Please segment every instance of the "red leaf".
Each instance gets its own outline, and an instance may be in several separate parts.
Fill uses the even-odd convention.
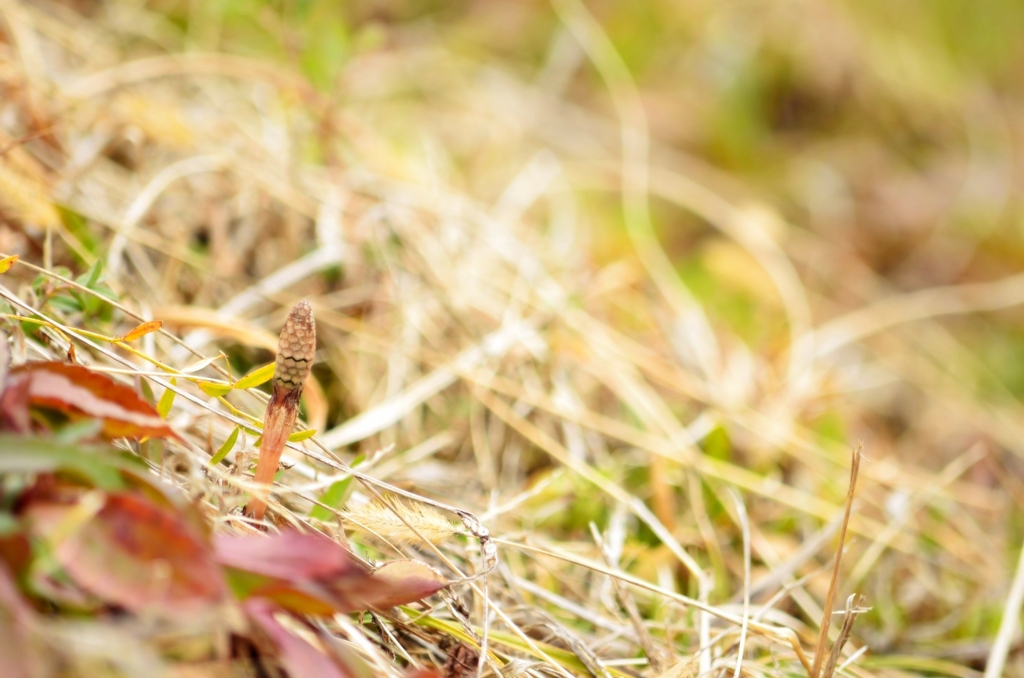
[[[248,576],[232,577],[236,590],[243,598],[260,597],[270,599],[289,610],[309,614],[326,614],[372,608],[382,609],[424,598],[446,586],[447,582],[425,565],[404,561],[389,564],[375,572],[371,572],[338,544],[320,535],[287,531],[280,534],[264,536],[217,536],[215,543],[217,561]]]
[[[366,597],[373,585],[371,572],[352,557],[340,545],[320,535],[287,531],[279,534],[263,536],[217,536],[215,541],[216,559],[229,568],[228,574],[237,595],[243,598],[260,597],[270,600],[289,610],[305,614],[324,615],[367,608]]]
[[[7,678],[28,678],[41,674],[38,649],[33,646],[31,633],[32,617],[32,610],[19,594],[5,567],[0,563],[0,676]]]
[[[187,500],[177,488],[167,483],[161,482],[148,473],[138,473],[128,470],[121,470],[120,475],[130,490],[153,503],[156,507],[167,509],[173,513],[199,537],[203,543],[207,545],[212,557],[212,546],[210,542],[212,534],[212,527],[197,505]]]
[[[161,611],[172,614],[190,612],[221,600],[227,592],[223,575],[213,558],[212,550],[200,533],[171,510],[156,505],[138,494],[122,493],[104,495],[94,492],[81,492],[74,503],[56,494],[48,500],[33,500],[24,511],[34,531],[51,542],[57,560],[72,579],[84,589],[108,601],[132,610]],[[59,490],[59,495],[68,495],[67,487]],[[98,500],[99,505],[93,508],[89,503]]]
[[[368,571],[337,543],[319,534],[309,534],[289,530],[277,534],[240,536],[234,535],[217,535],[214,544],[217,560],[222,564],[257,574],[289,581],[299,581],[340,577],[367,575]]]
[[[6,375],[9,369],[10,357],[6,334],[0,336],[1,340],[0,341],[0,392],[1,394],[5,386]],[[0,409],[0,414],[2,414],[2,409]]]
[[[420,600],[436,593],[448,586],[449,582],[438,573],[426,564],[409,560],[389,562],[373,572],[372,578],[374,583],[370,588],[371,593],[367,600],[371,607],[382,610]]]
[[[0,393],[0,429],[24,434],[31,432],[31,423],[29,385],[28,380],[24,380],[16,384],[8,383],[12,380],[7,379],[4,384],[6,387]]]
[[[298,630],[309,638],[318,639],[319,637],[313,629],[288,614],[273,603],[264,599],[254,598],[243,603],[243,608],[252,623],[269,638],[275,649],[280,663],[291,678],[298,678],[307,676],[321,678],[351,678],[349,674],[336,662],[302,636],[298,635],[281,623],[286,619],[292,628]]]
[[[180,438],[159,416],[154,408],[146,402],[131,388],[81,366],[54,361],[27,363],[12,370],[7,380],[7,392],[12,389],[25,390],[30,405],[53,408],[75,417],[85,416],[102,420],[105,436],[112,437],[140,437]],[[17,400],[9,404],[6,397],[0,400],[5,408],[17,406]],[[18,420],[5,410],[4,414],[7,419]]]
[[[32,557],[32,548],[27,535],[20,531],[11,531],[9,532],[0,532],[0,570],[2,570],[5,564],[12,573],[19,574],[25,571],[31,563]]]

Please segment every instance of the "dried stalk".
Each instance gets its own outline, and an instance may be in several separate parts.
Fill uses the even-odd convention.
[[[284,447],[297,419],[300,398],[311,368],[315,350],[315,322],[310,304],[305,299],[293,307],[280,334],[271,399],[266,410],[263,431],[263,439],[257,463],[255,483],[267,485],[267,493],[277,471]],[[244,510],[247,516],[261,520],[267,508],[266,502],[259,498],[253,497]]]
[[[822,674],[823,678],[833,678],[842,650],[852,633],[853,624],[860,613],[867,611],[863,608],[864,596],[853,594],[848,597],[845,609],[845,614],[840,633],[830,652]]]
[[[848,525],[852,510],[861,457],[861,450],[859,446],[853,453],[848,492],[842,526],[840,531],[839,542],[834,562],[832,575],[823,611],[821,626],[813,663],[809,678],[819,678],[826,655],[825,651],[838,583],[840,568]],[[845,642],[846,637],[841,637],[839,643]],[[852,619],[848,617],[846,621],[852,624]],[[848,638],[849,629],[844,629]]]

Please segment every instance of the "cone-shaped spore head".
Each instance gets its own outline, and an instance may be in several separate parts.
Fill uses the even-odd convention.
[[[312,367],[316,343],[315,323],[311,306],[304,300],[296,304],[291,311],[281,332],[276,362],[274,380],[281,386],[294,389],[303,387]]]

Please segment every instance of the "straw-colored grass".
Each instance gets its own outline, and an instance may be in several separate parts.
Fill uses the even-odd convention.
[[[267,399],[258,389],[213,398],[199,383],[226,385],[273,359],[276,333],[293,302],[306,298],[315,310],[320,348],[303,411],[316,436],[287,449],[266,522],[321,530],[374,560],[414,557],[435,566],[456,584],[430,608],[324,622],[381,676],[400,676],[407,666],[444,666],[456,648],[484,648],[481,675],[716,676],[1024,675],[1018,627],[1024,574],[1014,576],[1024,504],[1019,305],[1024,302],[1021,235],[1000,230],[1022,215],[1010,198],[1021,91],[966,82],[949,56],[887,33],[879,16],[818,1],[756,8],[652,3],[651,14],[679,22],[649,30],[660,48],[637,45],[642,13],[570,0],[452,9],[448,19],[352,16],[352,42],[324,76],[280,36],[311,37],[323,22],[258,2],[250,17],[187,2],[3,2],[0,6],[0,255],[22,258],[0,281],[6,314],[43,319],[42,330],[7,322],[14,361],[64,357],[72,343],[80,362],[176,398],[167,419],[189,444],[168,443],[151,469],[194,499],[221,531],[254,531],[241,510],[251,489],[254,431]],[[54,648],[119,664],[126,674],[166,667],[170,675],[226,675],[211,653],[184,654],[182,637],[98,620],[52,627]],[[51,300],[99,260],[117,300],[110,315],[71,311]],[[762,77],[756,54],[789,64],[792,91],[750,93],[733,79]],[[726,132],[765,120],[727,122],[759,104],[795,118],[736,142]],[[864,452],[848,527],[843,524],[852,448]],[[165,327],[128,346],[105,342],[152,318]],[[236,426],[244,430],[222,464],[203,470]],[[343,505],[325,504],[325,492],[354,475]],[[819,642],[819,629],[834,601],[830,636]],[[190,633],[215,628],[203,618]]]

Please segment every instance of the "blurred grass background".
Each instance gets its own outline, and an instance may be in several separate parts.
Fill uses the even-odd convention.
[[[729,197],[770,202],[784,220],[850,254],[849,266],[862,266],[881,283],[901,289],[985,280],[1020,270],[1023,260],[1019,227],[1019,70],[1024,49],[1017,37],[1024,22],[1024,8],[1017,3],[904,2],[654,3],[595,3],[590,7],[637,83],[648,116],[655,160],[684,169]],[[568,107],[614,121],[614,110],[605,88],[547,2],[365,2],[232,0],[220,2],[150,2],[143,6],[179,31],[182,47],[257,57],[301,72],[325,98],[321,106],[381,106],[379,136],[397,149],[422,143],[400,117],[468,83],[452,83],[442,68],[387,94],[387,101],[352,100],[343,76],[347,62],[391,50],[439,50],[487,68],[506,70],[561,97]],[[770,344],[771,321],[757,294],[758,280],[715,243],[715,231],[693,216],[654,197],[658,235],[680,273],[713,314],[750,341]],[[480,198],[495,197],[514,159],[494,157],[466,131],[466,139],[442,139],[456,180]],[[983,331],[989,319],[972,319],[967,337],[982,344],[976,354],[1019,397],[1024,383],[1014,322],[993,332]],[[618,258],[629,246],[615,209],[589,196],[595,255],[603,262]],[[304,160],[325,164],[354,152],[339,138],[327,144],[309,143]],[[820,284],[841,284],[838,270]],[[82,6],[102,14],[103,3]]]

